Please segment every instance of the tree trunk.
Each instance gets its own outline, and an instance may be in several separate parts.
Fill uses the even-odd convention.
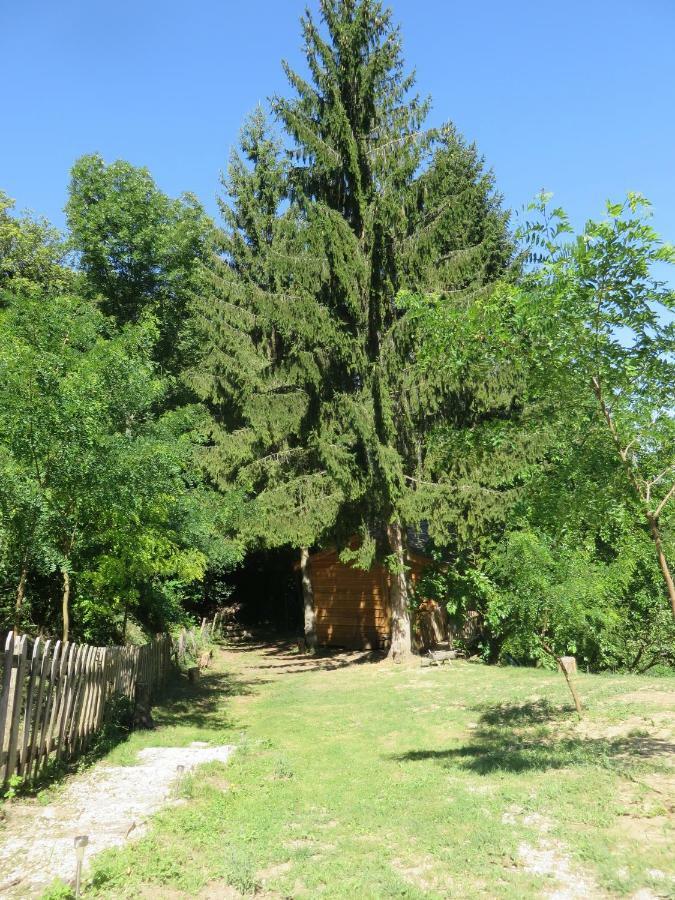
[[[314,600],[313,589],[309,567],[309,549],[304,547],[300,550],[301,556],[300,560],[301,564],[302,586],[304,613],[304,630],[306,646],[309,651],[313,652],[317,649],[316,615]]]
[[[128,599],[125,599],[124,606],[123,618],[122,639],[122,643],[126,644],[127,625],[128,617]]]
[[[396,522],[387,525],[387,534],[391,550],[396,562],[396,571],[392,573],[390,594],[391,616],[391,642],[389,654],[389,658],[395,661],[400,661],[410,655],[412,651],[408,588],[405,564],[401,523]]]
[[[69,633],[69,611],[70,589],[70,575],[66,570],[62,570],[63,580],[62,607],[63,630],[62,640],[64,644],[68,641]]]
[[[647,515],[653,541],[655,545],[658,560],[666,585],[671,604],[672,613],[675,618],[675,585],[664,552],[657,520],[651,515]]]
[[[18,633],[20,621],[21,611],[24,599],[28,572],[26,564],[22,568],[16,594],[15,607],[15,614],[14,629],[15,633]]]

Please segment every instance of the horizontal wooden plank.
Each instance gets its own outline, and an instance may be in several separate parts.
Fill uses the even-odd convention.
[[[367,598],[363,600],[351,597],[340,597],[321,595],[315,595],[315,609],[330,609],[347,611],[351,614],[357,614],[364,611],[374,610],[376,612],[388,614],[390,609],[389,603],[380,598]]]
[[[325,621],[316,623],[316,627],[323,630],[328,630],[328,629],[344,631],[388,631],[390,627],[390,623],[352,623],[344,621],[342,622],[333,622]]]
[[[313,588],[314,594],[323,593],[332,594],[330,593],[345,594],[364,598],[372,596],[387,597],[389,592],[387,586],[378,583],[368,584],[361,582],[335,581],[331,580],[319,581],[313,581]]]
[[[389,628],[391,624],[391,618],[388,616],[363,616],[359,617],[355,616],[317,616],[316,621],[318,626],[333,625],[348,628]]]
[[[362,600],[372,597],[384,598],[388,596],[388,591],[383,585],[370,585],[342,583],[337,583],[329,581],[323,583],[314,583],[313,588],[314,595],[321,594],[352,597],[357,597]]]
[[[358,619],[371,617],[384,618],[390,618],[390,612],[388,608],[374,605],[362,606],[358,606],[338,604],[323,604],[319,602],[315,602],[315,610],[317,615],[323,617],[332,615]]]
[[[319,575],[312,576],[312,582],[314,589],[319,585],[324,585],[328,584],[335,587],[345,586],[354,587],[359,586],[370,591],[373,587],[382,588],[386,587],[386,580],[376,577],[366,577],[357,575],[327,572]]]
[[[373,604],[377,605],[385,603],[388,599],[385,594],[376,591],[314,590],[314,597],[320,597],[325,600],[332,600],[355,603],[361,603],[369,606]]]
[[[389,617],[390,613],[388,606],[371,604],[363,605],[344,603],[325,603],[315,600],[315,609],[317,614],[327,614],[344,615],[350,617],[362,617],[372,615],[382,617]]]
[[[312,567],[310,575],[314,578],[318,577],[345,578],[352,577],[364,579],[375,579],[379,580],[387,576],[384,569],[379,567],[369,570],[358,569],[353,567],[337,564]]]
[[[348,582],[327,580],[313,583],[314,594],[334,594],[338,596],[346,596],[357,597],[362,600],[374,597],[381,599],[389,598],[390,590],[388,586],[380,583],[366,584],[362,582]]]
[[[390,630],[385,628],[379,629],[375,628],[361,629],[339,628],[332,626],[317,627],[317,634],[320,639],[332,639],[362,637],[377,637],[380,639],[389,638]]]

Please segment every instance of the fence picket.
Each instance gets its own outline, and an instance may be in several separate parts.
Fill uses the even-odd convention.
[[[61,760],[66,752],[67,726],[70,717],[76,684],[75,676],[80,650],[79,645],[71,644],[69,651],[60,711],[57,745],[57,760]]]
[[[30,778],[36,757],[39,758],[40,744],[44,730],[46,713],[48,708],[49,688],[50,683],[49,678],[52,648],[51,641],[47,640],[44,644],[39,673],[39,684],[35,708],[35,713],[33,733],[27,758],[23,762],[21,774]]]
[[[78,753],[86,748],[91,731],[91,727],[95,702],[96,685],[98,658],[99,648],[91,646],[87,663],[85,692],[82,710],[78,727]]]
[[[65,646],[58,640],[55,645],[50,672],[50,680],[46,700],[45,717],[35,771],[33,777],[37,777],[40,770],[47,763],[51,748],[51,737],[58,709],[58,705],[60,696],[61,672],[67,644]]]
[[[4,782],[9,776],[7,764],[8,752],[6,748],[6,743],[9,706],[10,689],[13,669],[15,636],[12,630],[7,636],[3,661],[3,679],[2,694],[0,698],[0,779]]]
[[[12,774],[15,772],[18,754],[19,740],[19,725],[23,705],[24,675],[27,659],[28,639],[25,635],[19,639],[18,646],[15,650],[16,664],[13,672],[8,707],[9,729],[7,771]]]
[[[26,764],[30,747],[34,738],[34,727],[33,722],[36,715],[34,711],[43,647],[42,640],[38,637],[34,642],[28,676],[28,686],[26,698],[21,746],[18,761],[18,773],[22,773]]]

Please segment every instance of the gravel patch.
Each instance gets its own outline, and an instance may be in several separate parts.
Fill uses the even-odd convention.
[[[145,829],[147,819],[169,801],[177,779],[177,766],[184,766],[186,773],[201,764],[213,761],[227,762],[235,747],[230,746],[214,746],[201,742],[195,742],[187,747],[163,748],[146,748],[138,752],[138,764],[130,766],[97,766],[85,773],[73,777],[51,805],[42,808],[37,803],[21,802],[9,806],[7,820],[0,830],[0,900],[16,897],[38,897],[57,876],[67,882],[73,880],[75,871],[74,836],[86,834],[89,838],[85,861],[103,850],[121,845],[140,836]]]

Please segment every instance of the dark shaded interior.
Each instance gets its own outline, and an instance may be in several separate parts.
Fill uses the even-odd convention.
[[[282,632],[302,634],[304,630],[301,580],[299,570],[299,551],[289,548],[248,553],[243,565],[226,577],[232,588],[232,593],[227,603],[239,604],[241,609],[237,617],[242,624],[254,626],[266,626]]]

